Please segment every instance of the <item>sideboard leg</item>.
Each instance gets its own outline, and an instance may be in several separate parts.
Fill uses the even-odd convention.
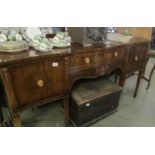
[[[138,96],[137,95],[138,90],[140,82],[142,75],[142,71],[139,71],[139,72],[138,76],[135,90],[133,98],[134,97]]]
[[[123,75],[121,75],[119,80],[119,84],[122,88],[124,86],[126,77]]]
[[[66,98],[65,96],[63,100],[64,104],[64,110],[65,124],[67,126],[69,126],[69,97],[67,95]]]
[[[2,124],[3,120],[4,120],[2,111],[2,107],[0,105],[0,124]]]
[[[118,76],[117,72],[114,76],[114,81],[117,85]]]
[[[149,89],[151,81],[152,76],[155,69],[155,63],[151,71],[149,76],[147,88],[145,89]]]
[[[14,115],[13,118],[13,123],[14,127],[21,127],[21,122],[20,115]]]
[[[146,68],[149,58],[150,57],[147,57],[144,63],[142,73],[142,77],[144,77]]]

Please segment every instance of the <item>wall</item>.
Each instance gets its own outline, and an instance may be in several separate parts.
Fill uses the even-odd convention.
[[[144,38],[148,40],[151,40],[152,34],[152,27],[126,27],[126,28],[124,27],[117,27],[117,31],[121,33],[124,33],[125,30],[128,29],[129,33],[131,33],[133,36],[140,37]]]

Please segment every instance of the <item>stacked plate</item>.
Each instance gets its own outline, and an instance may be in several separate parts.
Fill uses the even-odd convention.
[[[27,43],[26,43],[22,41],[8,41],[6,42],[5,42],[1,44],[0,45],[0,51],[3,52],[10,52],[8,53],[13,52],[20,52],[28,49],[28,47]]]
[[[0,34],[0,52],[18,52],[23,51],[27,49],[28,49],[28,47],[27,43],[22,40],[22,36],[14,31],[12,31],[6,34]]]
[[[15,52],[22,51],[28,49],[28,45],[36,49],[37,51],[46,52],[53,51],[51,50],[55,47],[58,48],[62,48],[67,47],[71,45],[71,38],[69,37],[67,32],[57,32],[54,38],[48,39],[47,40],[46,35],[47,33],[46,28],[32,27],[27,27],[23,28],[20,28],[20,32],[17,32],[13,30],[9,30],[2,32],[4,34],[0,34],[0,51],[7,52]]]
[[[71,37],[67,35],[69,34],[66,32],[58,32],[55,37],[54,37],[52,41],[53,41],[53,46],[59,48],[69,47],[71,44]]]
[[[22,35],[24,39],[29,45],[33,47],[39,51],[44,52],[48,52],[53,50],[51,49],[55,48],[53,47],[62,48],[70,46],[71,42],[71,38],[69,37],[67,32],[58,32],[55,37],[51,39],[47,39],[46,36],[46,32],[45,28],[33,27],[25,27],[27,28],[22,28],[21,33],[22,31]]]
[[[109,40],[122,43],[128,43],[133,37],[134,36],[128,35],[126,35],[118,33],[107,33],[107,40]]]
[[[27,28],[22,28],[21,31],[23,38],[29,45],[30,46],[31,46],[37,50],[39,51],[46,52],[51,51],[53,47],[53,44],[46,38],[46,34],[44,30],[44,29],[37,27],[25,27]]]

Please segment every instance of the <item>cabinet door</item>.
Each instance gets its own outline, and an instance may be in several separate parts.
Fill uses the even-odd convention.
[[[144,62],[146,57],[146,54],[148,49],[148,45],[146,44],[135,44],[137,45],[132,45],[128,47],[128,61],[126,63],[126,69],[128,73],[129,71],[129,73],[137,70],[143,67]]]
[[[56,97],[63,94],[64,93],[66,89],[65,68],[65,60],[63,59],[47,59],[49,60],[44,60],[37,62],[29,62],[9,67],[8,69],[10,74],[16,100],[17,100],[17,104],[19,108],[33,104],[37,102],[48,101],[53,97]]]

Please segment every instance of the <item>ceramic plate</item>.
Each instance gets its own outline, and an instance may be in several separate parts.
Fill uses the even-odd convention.
[[[70,47],[70,45],[54,45],[54,48],[65,48]]]
[[[59,42],[54,44],[53,46],[56,48],[63,48],[70,47],[71,44],[67,42],[63,41],[61,41]]]
[[[20,41],[8,41],[0,45],[0,52],[8,52],[6,53],[20,52],[28,49],[28,46],[26,42]]]
[[[34,49],[38,50],[36,51],[44,52],[48,52],[52,51],[52,49],[46,48],[47,49],[42,49],[38,47],[34,47]]]

